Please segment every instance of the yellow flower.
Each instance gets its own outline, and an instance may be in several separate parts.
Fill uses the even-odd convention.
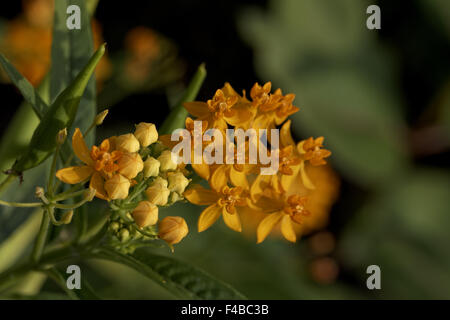
[[[156,224],[158,220],[158,207],[152,203],[148,201],[141,201],[131,214],[134,220],[139,227],[142,228]]]
[[[296,234],[294,228],[293,223],[300,224],[303,222],[303,218],[311,213],[304,207],[307,201],[307,197],[296,194],[287,197],[283,195],[280,197],[270,198],[264,199],[263,203],[267,206],[267,202],[271,202],[271,207],[276,206],[276,211],[267,215],[259,224],[257,230],[257,243],[261,243],[278,223],[281,221],[281,231],[284,237],[289,241],[296,242]]]
[[[150,156],[149,156],[144,163],[144,177],[147,178],[151,177],[158,176],[160,167],[160,162],[156,159]]]
[[[140,147],[140,144],[136,137],[132,134],[131,133],[127,134],[121,135],[115,138],[115,145],[116,149],[125,152],[133,153],[139,151]]]
[[[194,116],[199,120],[205,120],[208,124],[208,128],[218,129],[223,131],[227,129],[227,124],[235,126],[241,125],[247,121],[252,117],[252,113],[245,105],[238,103],[239,97],[236,95],[229,95],[224,92],[224,90],[218,89],[215,94],[214,97],[206,102],[197,101],[184,103],[184,106],[188,112]]]
[[[140,122],[136,127],[136,131],[135,129],[134,135],[138,140],[140,143],[142,147],[146,147],[155,142],[158,140],[158,133],[154,124],[150,123]]]
[[[77,184],[90,178],[90,187],[96,190],[96,197],[107,200],[114,199],[118,196],[122,197],[125,192],[124,187],[131,185],[128,179],[120,174],[122,172],[132,176],[136,170],[140,168],[139,161],[134,155],[129,156],[129,154],[111,148],[110,140],[106,139],[100,145],[100,147],[92,146],[91,152],[87,147],[80,130],[77,127],[72,138],[72,145],[75,155],[85,164],[80,166],[74,166],[58,170],[56,173],[57,178],[66,183],[73,184]],[[124,156],[135,160],[132,161],[121,161]],[[109,191],[105,190],[105,183],[114,178],[108,185]],[[117,182],[120,182],[120,191],[116,190],[117,186]],[[128,194],[128,189],[125,193]]]
[[[159,238],[165,241],[171,245],[179,243],[188,233],[189,231],[186,221],[182,217],[174,216],[168,216],[164,218],[159,222]]]
[[[257,107],[257,113],[252,126],[255,129],[271,129],[285,121],[287,117],[297,112],[299,108],[292,105],[295,95],[293,94],[283,95],[281,89],[277,89],[274,93],[270,94],[271,88],[271,83],[269,82],[261,86],[256,82],[250,92],[250,96],[252,99],[253,106]]]
[[[168,176],[168,187],[170,191],[178,193],[180,195],[184,192],[190,181],[184,176],[182,172],[176,172],[174,173],[170,173]]]
[[[246,191],[241,187],[229,187],[227,184],[227,178],[225,170],[219,168],[213,173],[209,182],[212,189],[206,189],[199,185],[197,185],[190,189],[184,192],[184,197],[190,202],[197,205],[209,205],[201,214],[198,221],[198,231],[201,232],[209,228],[222,215],[224,221],[227,226],[233,230],[240,232],[242,229],[239,214],[236,207],[242,207],[247,205],[247,198]]]
[[[158,183],[155,183],[151,185],[151,186],[147,188],[145,192],[147,197],[150,202],[154,204],[159,206],[163,206],[167,204],[170,193],[170,190],[167,188],[168,187]]]

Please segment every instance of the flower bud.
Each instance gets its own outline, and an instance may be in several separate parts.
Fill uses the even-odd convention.
[[[60,222],[64,224],[68,224],[72,221],[73,213],[74,213],[73,210],[71,210],[66,212],[62,215],[62,216],[60,220]]]
[[[109,228],[110,230],[115,232],[119,230],[120,226],[121,225],[117,222],[115,221],[111,223],[110,222]]]
[[[141,228],[149,226],[154,225],[157,223],[158,219],[158,207],[152,203],[148,201],[141,201],[131,214],[133,218],[137,225]]]
[[[115,174],[114,176],[105,182],[104,187],[110,199],[124,199],[128,196],[128,192],[130,187],[130,181],[126,178],[123,176],[119,174]]]
[[[168,187],[170,191],[175,192],[181,195],[182,194],[189,183],[189,179],[188,179],[180,172],[176,172],[168,175]]]
[[[171,204],[172,204],[179,201],[183,199],[183,198],[184,197],[179,194],[175,192],[171,192],[169,198],[168,203]]]
[[[133,153],[139,151],[140,147],[139,141],[138,141],[134,135],[130,133],[131,134],[127,134],[121,135],[115,138],[115,145],[116,149],[125,152]]]
[[[186,221],[182,217],[174,216],[167,216],[159,222],[159,238],[165,241],[171,245],[179,243],[188,233],[188,227]]]
[[[60,130],[57,135],[56,141],[58,145],[62,145],[65,141],[67,137],[67,128],[63,128],[65,129]]]
[[[142,171],[144,167],[144,163],[143,163],[142,159],[138,153],[124,153],[118,161],[118,164],[119,168],[118,172],[124,176],[129,179],[132,179],[136,177],[138,173]]]
[[[96,126],[100,126],[103,122],[109,111],[110,110],[106,109],[104,110],[98,114],[97,115],[95,118],[94,122]]]
[[[145,192],[147,197],[149,201],[155,205],[162,206],[167,204],[168,202],[168,198],[170,194],[170,190],[168,188],[161,185],[153,185],[148,188]]]
[[[177,164],[173,161],[172,160],[172,152],[169,150],[164,150],[158,158],[158,160],[161,164],[160,169],[161,172],[165,172],[170,170],[174,170],[177,168]],[[175,157],[177,156],[175,155],[174,155]]]
[[[142,147],[146,147],[155,142],[158,140],[158,133],[155,125],[151,123],[140,122],[136,127],[134,134],[140,143]]]
[[[129,230],[124,228],[120,230],[118,235],[122,243],[123,242],[124,242],[128,240],[130,236]]]
[[[152,157],[149,156],[144,163],[144,177],[147,178],[155,176],[158,176],[160,167],[160,162],[156,159]]]
[[[150,186],[161,186],[159,187],[167,188],[168,186],[168,181],[165,179],[159,176],[152,181],[152,182]]]

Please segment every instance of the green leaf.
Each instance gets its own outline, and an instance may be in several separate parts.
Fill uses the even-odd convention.
[[[90,16],[95,6],[95,2],[90,2],[89,9],[84,0],[60,0],[55,2],[55,7],[53,31],[53,39],[51,53],[51,66],[50,70],[51,80],[50,91],[51,101],[54,101],[59,94],[69,85],[86,64],[94,52],[94,48]],[[80,102],[73,127],[85,131],[92,123],[97,113],[96,102],[96,89],[94,75],[90,78]],[[68,6],[73,4],[80,7],[81,17],[81,29],[69,30],[66,25],[66,20],[68,16],[66,12]],[[85,138],[88,145],[94,144],[95,134],[92,133]],[[63,150],[66,154],[71,151],[66,146]],[[70,137],[72,134],[73,130],[68,133]]]
[[[81,288],[77,289],[71,290],[67,288],[67,277],[65,273],[55,268],[53,268],[46,271],[48,275],[67,295],[70,299],[75,300],[100,300],[99,296],[95,293],[93,289],[87,281],[84,276],[81,279]]]
[[[77,75],[76,77],[64,91],[60,93],[47,112],[34,132],[27,151],[12,168],[16,171],[21,172],[37,166],[50,156],[56,147],[56,137],[59,131],[65,128],[70,129],[76,116],[80,101],[90,80],[95,68],[105,51],[105,45],[102,45],[92,56],[81,71]]]
[[[173,130],[184,127],[186,118],[188,114],[187,110],[183,107],[183,103],[193,101],[196,97],[206,77],[206,70],[204,64],[201,64],[198,68],[189,85],[179,102],[177,104],[175,108],[173,108],[159,130],[160,134],[171,134]]]
[[[147,250],[143,249],[136,250],[135,254],[129,255],[125,255],[112,250],[104,249],[92,257],[108,260],[127,265],[151,279],[166,289],[180,299],[246,299],[243,295],[230,286],[214,278],[205,272],[187,264],[170,257],[154,254]]]
[[[0,56],[0,62],[10,79],[14,84],[18,88],[22,94],[24,98],[33,108],[37,116],[41,119],[48,107],[29,81],[23,76],[20,73],[1,53]]]

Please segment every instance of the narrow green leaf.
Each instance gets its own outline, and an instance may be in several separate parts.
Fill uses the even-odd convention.
[[[26,101],[32,106],[34,111],[41,120],[43,116],[48,107],[29,81],[23,76],[20,73],[8,60],[3,54],[0,54],[0,62],[3,68],[8,75],[10,79],[14,84],[20,91]]]
[[[222,282],[214,278],[206,272],[170,257],[154,254],[145,249],[140,249],[131,255],[125,255],[112,250],[104,249],[92,257],[113,261],[125,265],[134,269],[159,284],[180,299],[247,299],[243,295],[229,285]]]
[[[75,118],[80,101],[97,64],[105,52],[105,45],[102,45],[90,59],[74,80],[57,98],[48,110],[33,134],[28,150],[14,166],[13,169],[18,172],[22,172],[29,169],[37,166],[50,156],[54,151],[56,144],[56,136],[59,131],[65,128],[70,129]]]
[[[173,130],[184,127],[184,123],[186,118],[188,114],[187,110],[183,107],[183,103],[192,101],[196,98],[199,91],[206,77],[206,70],[204,64],[201,64],[198,68],[189,85],[182,97],[179,103],[173,108],[168,116],[162,125],[159,130],[160,134],[171,134]]]
[[[51,63],[50,74],[51,80],[50,91],[51,101],[54,101],[59,94],[69,85],[86,64],[94,52],[94,48],[90,16],[95,6],[95,2],[88,2],[87,5],[85,0],[60,0],[55,2],[55,6],[53,32],[53,39],[51,53]],[[79,104],[78,111],[75,119],[73,128],[79,127],[83,132],[89,127],[97,114],[96,101],[96,89],[94,76],[91,76]],[[68,30],[66,23],[68,15],[66,11],[69,5],[76,5],[80,7],[81,21],[81,29]],[[94,144],[95,134],[91,134],[86,137],[88,145]],[[64,156],[66,157],[70,150],[67,143],[63,149]],[[68,133],[71,137],[73,130]]]

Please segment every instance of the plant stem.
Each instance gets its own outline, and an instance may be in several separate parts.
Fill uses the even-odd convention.
[[[6,189],[9,184],[12,183],[17,176],[12,174],[9,174],[7,178],[0,184],[0,193],[5,189]]]
[[[42,255],[42,253],[44,249],[48,231],[50,220],[49,214],[46,209],[43,212],[43,216],[39,232],[36,239],[35,245],[32,252],[31,258],[33,263],[38,263]]]
[[[42,205],[43,204],[39,202],[27,203],[13,202],[9,202],[1,200],[0,200],[0,205],[2,205],[12,207],[38,207]]]

